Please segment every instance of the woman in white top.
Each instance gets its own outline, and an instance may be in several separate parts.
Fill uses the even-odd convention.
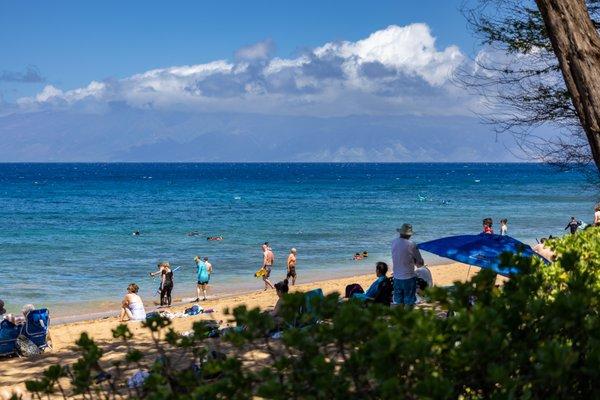
[[[594,222],[593,226],[600,226],[600,203],[599,203],[595,205]]]
[[[122,306],[119,318],[120,321],[123,322],[128,320],[137,321],[145,320],[146,314],[143,303],[141,297],[137,294],[140,288],[135,283],[131,283],[127,289],[127,293],[124,298],[122,302]]]

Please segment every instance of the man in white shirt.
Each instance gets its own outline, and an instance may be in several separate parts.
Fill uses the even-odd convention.
[[[413,306],[416,301],[416,279],[415,266],[421,267],[425,264],[415,243],[410,240],[413,233],[412,225],[408,224],[403,224],[401,228],[397,229],[399,233],[399,237],[393,240],[392,245],[393,274],[394,290],[393,298],[394,304],[402,304],[408,306]]]

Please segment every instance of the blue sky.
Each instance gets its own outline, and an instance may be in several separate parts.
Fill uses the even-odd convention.
[[[237,48],[267,39],[274,40],[277,55],[288,57],[305,48],[310,48],[336,40],[357,40],[389,25],[405,25],[416,22],[424,22],[429,25],[439,47],[456,44],[466,53],[472,53],[475,44],[458,9],[462,0],[382,1],[309,1],[180,1],[176,2],[136,1],[0,1],[0,71],[23,71],[29,66],[35,66],[47,81],[66,90],[85,85],[91,81],[113,77],[120,78],[154,68],[203,63],[218,59],[231,59]],[[7,99],[33,94],[44,86],[40,83],[21,84],[0,82],[0,88]]]
[[[508,136],[499,139],[488,126],[482,125],[476,115],[490,105],[452,81],[456,72],[474,70],[473,56],[495,57],[481,48],[468,30],[459,9],[463,0],[387,1],[307,1],[297,2],[237,1],[206,2],[60,1],[0,1],[0,156],[0,161],[467,161],[515,161],[515,145]]]

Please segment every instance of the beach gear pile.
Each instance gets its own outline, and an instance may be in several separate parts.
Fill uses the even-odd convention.
[[[202,314],[206,314],[213,313],[215,309],[209,308],[205,309],[201,306],[196,304],[196,305],[186,309],[182,312],[158,311],[154,311],[146,314],[146,319],[153,318],[158,316],[172,320],[178,318],[186,318],[197,315]]]

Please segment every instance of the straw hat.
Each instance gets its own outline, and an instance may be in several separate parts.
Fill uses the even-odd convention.
[[[413,229],[411,224],[405,223],[400,227],[402,228],[397,228],[397,233],[398,231],[401,235],[412,236],[413,234]]]

